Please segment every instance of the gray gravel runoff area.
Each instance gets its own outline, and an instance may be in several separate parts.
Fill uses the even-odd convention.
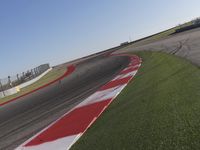
[[[102,55],[89,59],[77,65],[75,70],[72,74],[60,81],[15,101],[7,104],[0,107],[0,150],[14,149],[15,148],[29,138],[68,111],[87,97],[96,91],[99,87],[107,82],[111,79],[121,70],[128,64],[129,60],[127,57],[116,56],[109,57]]]
[[[200,66],[200,28],[196,28],[198,29],[195,29],[184,32],[177,34],[171,35],[165,38],[152,42],[140,42],[134,43],[124,48],[122,48],[118,51],[116,52],[129,52],[150,50],[155,51],[162,51],[179,56],[185,58],[189,60],[196,65]]]

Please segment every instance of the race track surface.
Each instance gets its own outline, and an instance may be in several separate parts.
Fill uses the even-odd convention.
[[[117,56],[107,57],[103,55],[87,60],[81,63],[76,66],[76,70],[70,75],[62,80],[48,86],[31,94],[25,96],[17,100],[7,104],[0,107],[0,149],[6,150],[15,148],[29,138],[68,111],[87,97],[93,93],[101,86],[107,82],[111,79],[129,63],[128,57],[123,56]]]
[[[158,51],[162,51],[179,56],[185,58],[189,60],[194,64],[200,66],[200,28],[196,28],[198,29],[195,29],[184,32],[177,34],[172,35],[154,42],[144,44],[136,43],[130,45],[124,48],[122,48],[117,52],[130,52],[144,50]]]
[[[22,143],[55,120],[68,111],[87,97],[93,93],[101,86],[111,79],[119,72],[129,63],[129,59],[127,57],[117,56],[108,57],[104,55],[97,55],[83,61],[77,64],[76,69],[72,74],[65,78],[51,85],[33,93],[29,95],[23,97],[11,103],[9,103],[0,107],[0,149],[6,150],[13,149]],[[200,66],[200,29],[195,29],[190,31],[189,31],[170,36],[166,38],[150,43],[142,44],[132,44],[117,51],[117,53],[126,52],[132,52],[142,50],[162,51],[179,56],[185,58],[189,60],[196,65]]]

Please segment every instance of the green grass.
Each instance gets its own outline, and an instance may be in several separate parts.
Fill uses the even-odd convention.
[[[36,82],[26,87],[21,89],[20,92],[17,93],[13,95],[5,97],[6,98],[1,98],[0,100],[0,104],[10,100],[17,97],[29,92],[42,86],[58,78],[63,75],[66,72],[67,68],[65,67],[64,67],[57,69],[53,69],[39,80]]]
[[[200,149],[200,69],[189,62],[181,58],[160,52],[152,52],[137,52],[138,55],[143,58],[142,66],[134,79],[113,102],[103,114],[94,124],[80,139],[72,148],[72,150],[185,150]]]
[[[188,22],[179,26],[177,26],[171,29],[164,31],[159,34],[157,34],[153,36],[148,38],[134,43],[135,44],[137,44],[137,46],[153,42],[159,40],[163,38],[165,38],[169,36],[177,30],[177,29],[182,28],[187,26],[192,25],[192,22]]]

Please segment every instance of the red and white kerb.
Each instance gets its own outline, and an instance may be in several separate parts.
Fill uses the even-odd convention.
[[[132,55],[125,55],[130,57],[130,62],[128,66],[124,69],[112,80],[103,86],[96,92],[87,98],[81,103],[74,108],[69,112],[65,114],[59,119],[47,127],[30,139],[23,143],[23,144],[16,148],[16,150],[68,150],[83,134],[94,122],[125,87],[131,80],[135,75],[141,65],[141,60],[138,56]]]

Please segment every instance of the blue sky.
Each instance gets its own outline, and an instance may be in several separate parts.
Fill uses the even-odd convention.
[[[26,70],[47,62],[53,65],[61,63],[116,46],[125,41],[129,41],[129,37],[133,40],[161,31],[200,16],[200,0],[0,0],[0,69],[1,67],[0,78],[15,74]]]

